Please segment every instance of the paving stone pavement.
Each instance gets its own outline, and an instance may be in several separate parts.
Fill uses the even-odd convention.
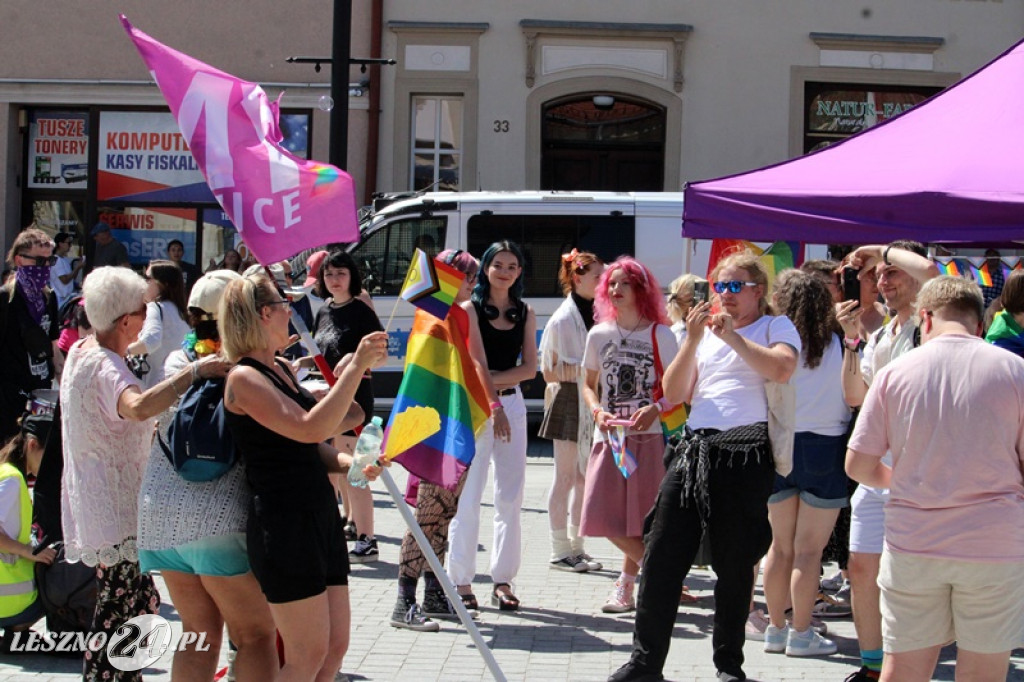
[[[605,566],[603,571],[579,574],[548,569],[549,537],[546,509],[547,489],[553,473],[549,442],[534,440],[530,445],[523,510],[524,560],[514,589],[524,605],[519,613],[502,613],[490,606],[488,576],[479,572],[474,585],[483,610],[478,625],[508,680],[551,681],[601,681],[629,658],[633,620],[632,614],[614,615],[599,612],[619,571],[621,557],[611,544],[601,539],[589,539],[587,550]],[[374,484],[380,562],[354,566],[350,580],[353,617],[350,648],[342,669],[354,681],[470,682],[492,680],[486,665],[459,623],[442,622],[440,633],[418,633],[391,627],[388,622],[396,598],[398,552],[404,526],[382,484]],[[687,580],[691,592],[701,598],[699,604],[680,608],[671,649],[665,671],[666,679],[681,682],[714,680],[710,638],[712,624],[714,575],[709,570],[695,570]],[[858,667],[856,640],[851,620],[830,621],[830,633],[840,648],[835,656],[803,659],[763,653],[759,642],[748,642],[745,648],[747,678],[766,682],[841,681]],[[80,679],[81,661],[42,655],[0,656],[0,681],[9,682]],[[170,680],[171,655],[170,651],[144,672],[145,680]],[[480,545],[489,549],[492,535],[490,489],[485,493]],[[953,680],[954,648],[944,650],[934,680]],[[1024,681],[1024,650],[1016,650],[1007,680]],[[180,624],[160,579],[156,577],[165,601],[160,613],[180,630]],[[400,466],[391,468],[398,485],[404,489],[405,475]],[[478,555],[478,570],[487,571],[487,552]],[[764,606],[759,585],[756,600]],[[221,652],[222,665],[226,665],[226,652]]]

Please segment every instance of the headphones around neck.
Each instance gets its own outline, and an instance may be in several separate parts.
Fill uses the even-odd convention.
[[[522,318],[522,314],[519,303],[517,301],[514,306],[504,311],[504,316],[509,322],[518,323]],[[496,306],[488,304],[482,304],[482,310],[485,318],[489,320],[496,320],[501,314]]]

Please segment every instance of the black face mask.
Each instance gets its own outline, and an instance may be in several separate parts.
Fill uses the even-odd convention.
[[[504,310],[504,316],[509,322],[518,323],[521,319],[521,313],[518,305]],[[483,315],[489,320],[496,320],[501,314],[497,307],[489,304],[484,304],[482,307]]]

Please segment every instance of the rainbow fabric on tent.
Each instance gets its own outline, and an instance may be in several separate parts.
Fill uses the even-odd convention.
[[[440,319],[445,319],[454,302],[466,274],[449,265],[432,258],[418,247],[413,254],[408,272],[400,293],[400,297],[421,309]]]
[[[947,257],[940,257],[935,259],[936,264],[939,269],[941,274],[956,277],[960,277],[962,273],[960,268],[956,262],[955,259]]]
[[[983,260],[980,265],[975,264],[972,258],[971,267],[971,274],[978,285],[982,287],[993,287],[993,282],[992,277],[988,265],[987,260]]]
[[[411,473],[427,481],[454,491],[463,472],[470,464],[475,454],[475,437],[490,415],[488,398],[469,353],[465,336],[459,327],[468,328],[468,315],[456,305],[443,321],[423,308],[416,311],[406,351],[405,371],[388,422],[388,432],[397,416],[412,407],[421,406],[432,407],[438,412],[441,422],[440,430],[394,458]]]

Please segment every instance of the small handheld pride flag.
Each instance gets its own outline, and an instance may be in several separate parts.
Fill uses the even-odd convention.
[[[401,298],[442,320],[446,319],[461,285],[466,275],[452,266],[432,258],[418,247],[412,257],[409,270],[400,292]]]
[[[615,465],[623,476],[628,479],[631,474],[639,467],[634,454],[625,445],[625,430],[632,422],[625,420],[610,420],[606,423],[615,428],[607,434]]]

